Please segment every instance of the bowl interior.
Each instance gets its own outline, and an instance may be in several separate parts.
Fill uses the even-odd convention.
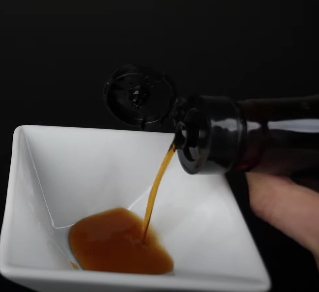
[[[24,126],[16,129],[5,219],[2,234],[2,262],[9,266],[30,269],[57,270],[72,270],[71,262],[76,263],[69,249],[67,237],[70,226],[79,220],[93,214],[117,207],[123,207],[131,210],[141,217],[144,216],[149,192],[163,158],[173,138],[171,134],[89,129],[30,126]],[[166,276],[181,279],[189,279],[213,281],[218,277],[227,281],[259,283],[264,286],[269,284],[267,273],[234,198],[224,177],[215,175],[188,175],[180,166],[177,155],[175,155],[162,181],[155,204],[151,223],[159,235],[162,243],[174,259],[174,272]]]

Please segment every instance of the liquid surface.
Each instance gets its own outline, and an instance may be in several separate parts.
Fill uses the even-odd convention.
[[[79,269],[77,265],[75,263],[71,262],[71,265],[73,269],[78,270]]]
[[[175,152],[175,146],[176,145],[172,144],[164,159],[154,182],[149,196],[148,203],[144,219],[143,228],[143,238],[145,238],[146,234],[147,234],[150,221],[155,201],[158,189],[163,176]]]
[[[81,267],[86,270],[125,273],[148,274],[164,274],[173,270],[174,263],[171,257],[161,246],[153,230],[150,227],[144,239],[143,236],[143,221],[133,213],[123,208],[117,208],[85,218],[73,225],[69,233],[69,243],[71,251]]]

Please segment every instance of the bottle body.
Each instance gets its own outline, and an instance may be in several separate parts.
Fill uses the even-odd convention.
[[[256,172],[268,173],[276,175],[286,175],[290,176],[297,172],[319,170],[319,96],[311,96],[307,97],[252,100],[246,100],[237,104],[245,121],[245,136],[243,150],[238,162],[234,167],[235,170],[240,170]]]
[[[227,97],[217,97],[197,96],[196,102],[190,103],[182,122],[185,126],[187,132],[186,137],[193,137],[191,143],[185,141],[178,151],[181,164],[188,173],[224,173],[230,171],[262,172],[277,175],[285,175],[289,176],[299,172],[319,170],[319,95],[314,96],[295,98],[265,99],[247,100],[236,103]],[[197,152],[197,156],[191,154]]]

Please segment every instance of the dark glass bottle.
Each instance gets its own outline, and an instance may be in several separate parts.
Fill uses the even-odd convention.
[[[190,100],[182,119],[177,125],[176,140],[180,162],[187,173],[224,173],[232,170],[258,172],[280,175],[290,175],[302,171],[319,171],[319,95],[306,97],[271,99],[252,99],[238,102],[226,97],[200,96],[193,96]]]
[[[131,65],[126,65],[113,73],[105,85],[104,96],[108,109],[120,120],[132,126],[136,126],[142,129],[154,129],[170,117],[176,128],[174,142],[176,146],[180,162],[186,172],[191,174],[202,173],[225,173],[229,171],[248,171],[290,176],[294,174],[306,171],[319,171],[319,95],[305,97],[252,99],[236,102],[229,97],[194,95],[187,98],[178,98],[172,81],[167,75],[155,71],[149,68]]]

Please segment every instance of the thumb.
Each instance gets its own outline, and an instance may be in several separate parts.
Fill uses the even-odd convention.
[[[246,175],[249,187],[250,199],[250,204],[255,214],[298,242],[313,253],[316,259],[318,267],[319,259],[319,194],[305,187],[296,184],[287,178],[278,177],[265,174],[260,174],[250,173]]]

